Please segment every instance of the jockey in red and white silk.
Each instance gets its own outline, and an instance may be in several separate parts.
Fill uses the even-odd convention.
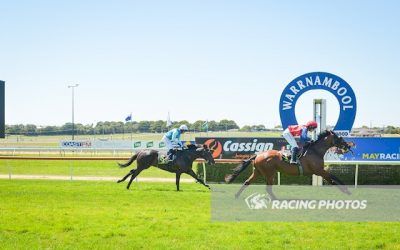
[[[297,154],[299,150],[299,147],[294,137],[295,136],[300,136],[300,144],[304,144],[312,139],[308,137],[308,132],[311,132],[315,130],[318,126],[318,124],[314,121],[310,121],[303,125],[292,125],[288,126],[288,128],[284,130],[283,135],[283,136],[291,146],[292,156],[290,164],[291,163],[297,163]]]

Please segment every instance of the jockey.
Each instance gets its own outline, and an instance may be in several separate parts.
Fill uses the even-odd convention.
[[[175,128],[165,133],[162,139],[165,143],[167,148],[167,158],[169,162],[173,162],[174,161],[176,157],[175,156],[176,149],[182,149],[183,145],[180,139],[181,134],[185,133],[188,129],[187,125],[183,124],[179,128]]]
[[[318,124],[314,121],[310,121],[303,125],[294,125],[288,126],[288,128],[284,130],[283,135],[283,136],[291,146],[291,152],[292,154],[290,163],[292,164],[292,163],[296,164],[298,163],[297,159],[297,155],[299,150],[299,147],[294,137],[295,136],[300,136],[300,143],[303,145],[307,142],[311,141],[311,138],[308,137],[308,132],[311,132],[315,130],[318,126]]]

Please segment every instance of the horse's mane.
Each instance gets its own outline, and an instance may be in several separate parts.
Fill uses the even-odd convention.
[[[195,144],[188,144],[187,146],[188,150],[195,150],[199,148],[199,145]]]
[[[318,137],[316,141],[318,141],[325,138],[326,137],[333,132],[329,131],[331,130],[326,130],[322,132],[318,135]]]
[[[320,133],[315,141],[308,143],[305,145],[304,150],[307,151],[310,147],[314,147],[316,144],[316,143],[320,141],[326,137],[330,134],[331,134],[331,131],[330,130],[326,130]]]

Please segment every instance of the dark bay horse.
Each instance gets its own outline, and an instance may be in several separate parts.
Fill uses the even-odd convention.
[[[128,162],[122,164],[118,163],[121,168],[131,165],[136,159],[137,163],[137,168],[131,170],[128,174],[118,181],[118,183],[125,181],[130,175],[131,177],[127,186],[127,189],[129,189],[132,182],[140,173],[142,171],[152,166],[162,169],[169,172],[176,173],[176,183],[177,191],[179,191],[179,187],[180,177],[183,172],[191,176],[206,187],[210,188],[203,180],[198,178],[196,174],[192,169],[192,165],[194,161],[199,158],[206,160],[208,164],[214,164],[215,162],[212,156],[212,151],[205,145],[188,145],[187,149],[177,152],[177,157],[174,165],[166,164],[159,164],[158,161],[159,152],[155,150],[142,150],[135,154],[130,158]]]
[[[350,193],[344,183],[335,176],[324,170],[324,156],[329,148],[336,147],[336,152],[341,154],[349,152],[354,144],[351,142],[345,142],[343,138],[338,136],[332,131],[327,130],[321,133],[316,141],[311,143],[307,148],[303,156],[299,160],[301,164],[300,165],[288,163],[282,159],[282,153],[276,150],[268,150],[250,158],[235,168],[233,173],[225,177],[225,182],[230,183],[254,161],[254,167],[253,172],[249,178],[244,183],[240,190],[236,194],[236,198],[238,198],[245,188],[253,182],[257,177],[261,175],[265,177],[267,185],[267,191],[272,200],[276,198],[272,191],[272,187],[277,170],[278,171],[291,175],[310,175],[314,174],[320,176],[330,184],[337,185],[340,190],[345,193],[350,194]]]

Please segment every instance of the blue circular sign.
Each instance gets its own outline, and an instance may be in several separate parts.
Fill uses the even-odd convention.
[[[325,90],[331,92],[338,100],[340,107],[340,115],[334,130],[339,131],[351,131],[355,119],[357,106],[356,99],[354,92],[350,85],[344,80],[336,75],[324,72],[312,72],[299,76],[288,84],[282,93],[280,100],[279,111],[280,109],[280,116],[283,128],[287,128],[290,125],[294,125],[298,124],[295,114],[295,108],[298,98],[304,93],[310,90]]]

